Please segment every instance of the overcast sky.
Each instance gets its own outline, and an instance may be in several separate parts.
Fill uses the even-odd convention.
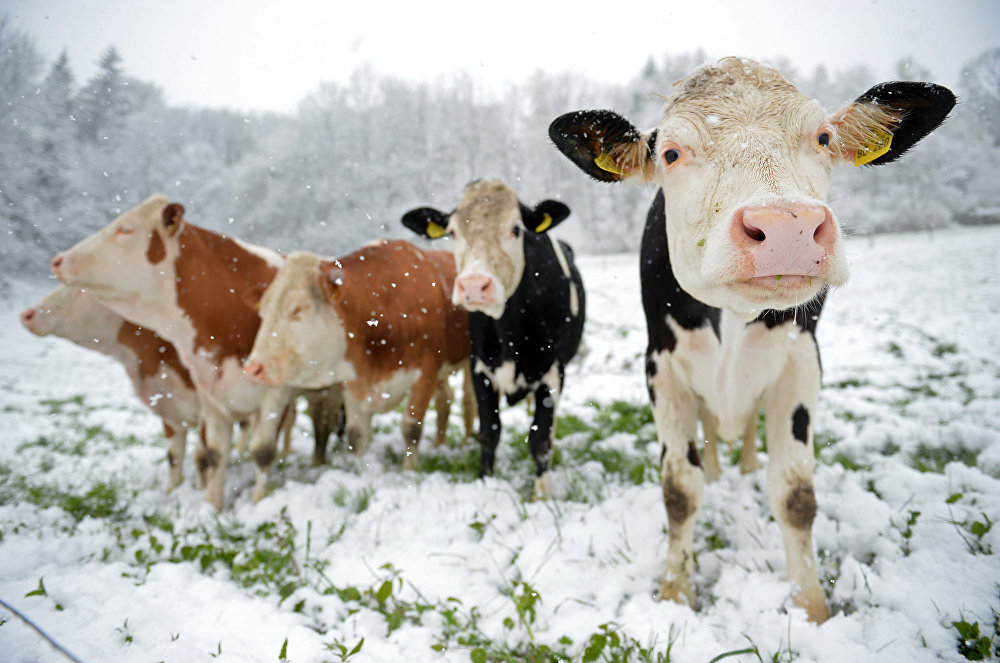
[[[892,64],[907,54],[932,71],[936,82],[957,86],[962,65],[984,50],[1000,47],[1000,0],[841,0],[821,2],[806,0],[666,0],[592,1],[503,0],[499,2],[412,0],[404,1],[346,0],[0,0],[0,14],[33,36],[39,49],[51,62],[65,47],[79,82],[92,74],[103,50],[116,45],[128,74],[160,85],[169,103],[249,110],[293,111],[300,100],[323,80],[344,80],[361,62],[371,62],[377,71],[418,80],[434,79],[463,68],[490,86],[519,80],[539,69],[549,72],[573,70],[603,81],[625,80],[636,73],[649,56],[687,53],[701,47],[713,58],[736,54],[764,60],[785,54],[805,73],[822,63],[832,70],[865,63],[881,77],[889,77]]]

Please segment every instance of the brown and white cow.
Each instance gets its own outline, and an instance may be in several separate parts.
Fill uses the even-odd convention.
[[[406,447],[404,467],[415,467],[424,416],[433,396],[437,402],[438,444],[444,440],[451,396],[446,380],[451,373],[467,365],[470,347],[467,313],[449,302],[455,275],[454,260],[449,252],[421,250],[406,241],[379,240],[341,258],[326,259],[306,251],[289,255],[260,301],[261,328],[245,367],[246,374],[262,384],[316,388],[343,382],[349,449],[361,455],[370,441],[372,413],[387,412],[409,397],[401,428]],[[466,435],[471,431],[474,410],[470,389],[464,389]]]
[[[199,419],[197,394],[189,373],[182,363],[173,345],[153,332],[129,322],[78,288],[63,285],[56,289],[20,314],[22,323],[31,333],[40,336],[56,335],[80,346],[114,358],[122,364],[139,399],[161,419],[168,446],[167,456],[169,465],[168,492],[182,483],[187,430],[197,427]]]
[[[838,222],[826,202],[833,166],[844,161],[874,165],[892,162],[941,123],[956,102],[950,90],[928,83],[883,83],[831,114],[786,81],[779,72],[746,59],[728,58],[695,71],[676,85],[657,128],[642,132],[612,111],[579,111],[556,118],[548,130],[555,145],[583,171],[603,182],[631,179],[654,183],[659,189],[648,215],[640,251],[642,295],[648,326],[647,382],[661,447],[662,486],[669,527],[669,551],[660,596],[694,605],[693,534],[705,480],[719,473],[713,447],[702,468],[696,444],[699,416],[703,425],[702,438],[733,440],[743,433],[752,450],[759,408],[765,408],[769,459],[767,474],[769,502],[783,535],[792,600],[815,622],[829,617],[824,594],[818,582],[811,530],[817,507],[813,485],[813,426],[820,383],[820,361],[814,333],[827,288],[845,283],[847,270]]]
[[[258,468],[253,500],[265,496],[268,476],[276,456],[276,433],[297,390],[287,387],[264,387],[249,380],[242,373],[242,362],[249,353],[261,321],[253,304],[246,301],[246,294],[267,287],[282,261],[278,253],[200,228],[184,220],[184,207],[156,194],[138,206],[120,215],[110,224],[52,260],[52,271],[66,284],[82,288],[112,310],[171,341],[195,381],[203,425],[201,445],[194,456],[206,493],[206,500],[221,510],[224,504],[224,476],[231,445],[233,423],[256,416],[250,451]]]

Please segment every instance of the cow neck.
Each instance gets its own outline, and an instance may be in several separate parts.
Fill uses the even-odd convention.
[[[138,376],[142,379],[153,377],[160,371],[161,363],[165,365],[179,375],[189,388],[194,389],[194,384],[187,369],[182,364],[175,347],[171,343],[149,330],[126,321],[121,326],[117,335],[117,340],[124,346],[130,349],[138,359],[137,366]]]
[[[248,289],[268,285],[278,270],[262,257],[253,253],[230,238],[186,223],[180,233],[178,240],[180,251],[175,263],[177,304],[190,321],[195,331],[194,351],[204,350],[219,360],[233,356],[241,361],[250,353],[260,322],[258,311],[243,300]]]

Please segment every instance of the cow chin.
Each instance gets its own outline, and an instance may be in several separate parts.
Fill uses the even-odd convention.
[[[483,305],[466,303],[461,303],[462,308],[470,312],[475,312],[482,313],[493,319],[499,320],[504,314],[506,307],[506,301],[502,300],[496,300],[487,305]]]
[[[828,284],[823,278],[812,276],[787,275],[780,277],[771,276],[751,278],[725,285],[729,300],[724,307],[748,317],[754,317],[764,310],[786,310],[805,304],[815,298]]]

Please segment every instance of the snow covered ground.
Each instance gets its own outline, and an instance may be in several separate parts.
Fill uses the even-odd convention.
[[[460,416],[453,412],[454,448],[433,450],[425,439],[419,472],[400,471],[399,414],[379,418],[373,446],[361,462],[336,452],[329,467],[310,469],[311,435],[307,416],[298,418],[293,454],[276,471],[272,495],[252,505],[253,462],[235,458],[227,477],[227,510],[218,516],[203,503],[188,459],[185,485],[167,496],[165,452],[157,421],[135,399],[119,365],[58,339],[36,339],[21,328],[16,315],[46,289],[19,285],[0,308],[0,595],[29,616],[84,661],[335,661],[638,660],[706,663],[728,653],[733,661],[962,661],[958,630],[977,623],[980,637],[993,638],[1000,604],[1000,317],[999,226],[849,240],[852,282],[831,296],[820,325],[824,388],[818,422],[816,547],[833,617],[818,627],[788,603],[780,532],[768,513],[763,470],[743,477],[731,457],[723,458],[724,476],[707,489],[696,535],[698,611],[655,599],[666,554],[665,518],[643,380],[644,331],[635,256],[585,257],[580,260],[589,300],[583,352],[568,373],[552,501],[529,502],[530,462],[523,437],[529,420],[524,406],[506,410],[497,477],[476,482],[474,451],[457,447]],[[0,608],[0,660],[9,662],[66,660],[4,608]]]

